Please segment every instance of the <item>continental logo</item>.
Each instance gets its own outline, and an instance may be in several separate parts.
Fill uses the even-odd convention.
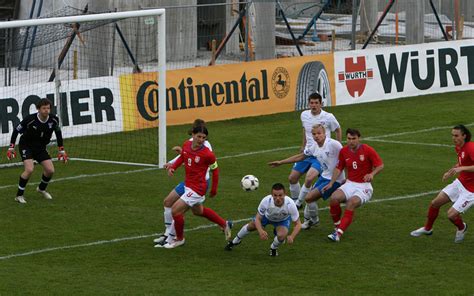
[[[254,77],[250,77],[244,72],[239,80],[224,81],[211,84],[195,84],[191,77],[183,78],[176,87],[170,87],[166,89],[166,105],[167,111],[172,111],[235,104],[246,104],[269,99],[267,70],[260,70],[260,74]],[[146,81],[139,87],[136,97],[136,102],[138,111],[143,118],[148,121],[153,121],[158,119],[158,85],[156,81]]]
[[[277,67],[273,73],[272,78],[272,90],[276,97],[281,98],[283,98],[287,96],[289,92],[290,88],[290,76],[288,72],[285,68],[281,67]]]

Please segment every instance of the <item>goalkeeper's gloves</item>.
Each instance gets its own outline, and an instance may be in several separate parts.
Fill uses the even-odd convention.
[[[9,147],[7,153],[7,158],[10,160],[16,157],[15,144],[11,143]]]
[[[63,146],[59,146],[61,147],[58,147],[58,161],[63,161],[65,164],[68,160],[68,156]]]

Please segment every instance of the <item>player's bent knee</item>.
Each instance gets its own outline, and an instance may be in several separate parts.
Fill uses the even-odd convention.
[[[447,214],[448,219],[452,221],[456,220],[459,217],[460,213],[458,211],[451,207],[448,211]]]
[[[179,196],[177,197],[174,195],[171,194],[169,195],[164,199],[163,204],[164,207],[172,207],[175,202],[179,199]]]

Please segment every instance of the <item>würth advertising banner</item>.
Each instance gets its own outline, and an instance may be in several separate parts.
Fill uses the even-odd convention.
[[[335,53],[334,58],[336,89],[336,105],[342,105],[383,100],[403,97],[474,89],[474,46],[472,40],[457,41],[422,44],[414,46],[413,45]]]

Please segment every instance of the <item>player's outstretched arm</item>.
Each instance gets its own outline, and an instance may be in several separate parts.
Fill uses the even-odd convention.
[[[301,222],[298,218],[294,223],[294,227],[292,232],[287,238],[287,240],[288,244],[292,244],[294,241],[296,237],[299,233],[301,229]]]
[[[268,238],[268,234],[264,229],[261,223],[262,215],[261,217],[260,213],[257,213],[255,219],[255,226],[259,234],[261,240],[267,240]]]
[[[276,161],[269,162],[268,165],[272,167],[276,167],[283,164],[288,164],[300,161],[305,159],[305,157],[306,157],[304,153],[300,153],[295,155],[294,155],[285,159]]]

